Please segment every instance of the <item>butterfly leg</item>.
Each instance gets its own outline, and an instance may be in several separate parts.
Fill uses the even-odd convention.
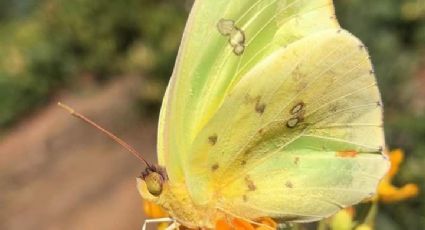
[[[159,218],[151,219],[146,219],[143,225],[142,230],[146,230],[147,224],[154,223],[172,222],[175,222],[172,225],[175,223],[177,223],[174,219],[167,217],[163,218]],[[168,227],[167,228],[168,230]]]
[[[166,229],[167,230],[179,230],[180,224],[175,220],[173,220],[173,223],[169,225]]]

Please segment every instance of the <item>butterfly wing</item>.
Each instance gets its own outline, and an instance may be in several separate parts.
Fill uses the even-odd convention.
[[[306,36],[325,29],[339,27],[335,19],[332,1],[328,0],[239,0],[231,1],[225,0],[203,1],[195,1],[187,23],[173,74],[164,99],[161,111],[158,136],[158,156],[160,164],[166,166],[169,177],[173,181],[180,182],[184,181],[186,167],[192,167],[187,164],[193,142],[196,137],[222,104],[227,94],[232,90],[242,77],[258,63],[277,49],[290,44]]]
[[[247,72],[230,92],[217,112],[196,138],[190,156],[190,166],[187,175],[188,187],[194,200],[199,204],[213,203],[225,212],[241,217],[250,219],[265,216],[295,221],[310,221],[329,216],[341,208],[357,203],[374,193],[378,183],[390,165],[382,153],[384,145],[381,99],[367,51],[361,42],[349,33],[339,29],[330,29],[309,36],[292,43],[285,48],[278,49]]]

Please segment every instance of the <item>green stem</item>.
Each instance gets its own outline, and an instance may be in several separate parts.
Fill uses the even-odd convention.
[[[376,217],[378,210],[378,202],[376,201],[372,201],[372,204],[368,213],[365,219],[364,223],[370,225],[368,226],[374,227],[374,225]]]
[[[322,220],[321,220],[318,225],[317,230],[326,230],[327,229],[326,226],[326,219]]]

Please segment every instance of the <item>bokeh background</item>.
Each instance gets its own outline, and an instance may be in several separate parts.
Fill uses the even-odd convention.
[[[67,103],[111,130],[137,148],[150,160],[155,160],[156,126],[160,103],[172,69],[186,18],[192,4],[192,0],[132,0],[118,1],[96,0],[0,0],[0,229],[16,230],[21,229],[140,229],[144,218],[141,201],[135,189],[135,179],[142,169],[142,164],[95,130],[71,117],[55,105],[59,100]],[[385,107],[385,124],[387,145],[391,148],[403,148],[407,154],[394,183],[402,185],[411,182],[419,185],[421,191],[418,197],[400,203],[380,205],[377,229],[425,229],[425,4],[425,0],[334,0],[337,14],[342,26],[358,36],[368,47],[374,64]]]

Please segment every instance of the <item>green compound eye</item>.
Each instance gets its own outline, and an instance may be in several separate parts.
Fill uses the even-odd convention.
[[[158,196],[161,195],[163,188],[163,179],[161,175],[159,173],[155,172],[150,172],[145,178],[146,185],[149,192],[151,194],[154,196]]]

